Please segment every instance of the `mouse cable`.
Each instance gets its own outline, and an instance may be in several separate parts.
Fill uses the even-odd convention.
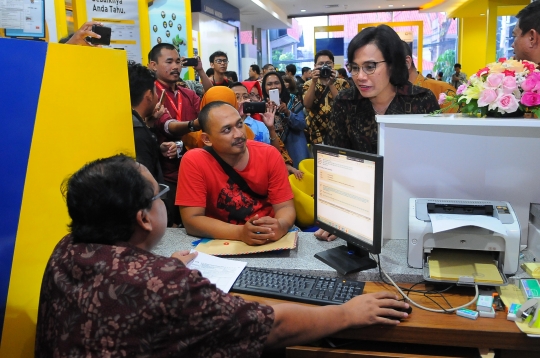
[[[446,288],[442,290],[425,290],[427,289],[422,290],[412,289],[417,285],[428,281],[422,280],[422,281],[415,283],[409,288],[398,286],[401,290],[407,292],[407,295],[402,295],[402,300],[407,302],[409,293],[416,293],[421,294],[432,302],[436,305],[442,310],[446,313],[453,313],[449,311],[442,306],[437,301],[433,299],[430,295],[437,295],[443,299],[450,308],[452,308],[452,306],[445,297],[442,293],[444,293],[456,285],[452,284]],[[379,274],[381,281],[388,285],[392,285],[390,282],[386,281],[381,271],[380,255],[377,254],[377,260],[378,264]]]
[[[471,305],[475,303],[478,299],[479,293],[478,285],[474,284],[475,292],[475,297],[469,302],[461,306],[455,307],[448,309],[444,309],[438,310],[422,306],[414,301],[407,295],[403,292],[401,288],[395,283],[385,271],[380,268],[381,271],[391,283],[400,293],[405,299],[415,306],[421,309],[437,313],[442,313],[453,312]],[[371,253],[370,256],[374,256]]]

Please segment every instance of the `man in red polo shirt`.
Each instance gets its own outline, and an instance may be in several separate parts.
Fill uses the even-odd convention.
[[[157,80],[155,81],[157,94],[161,99],[162,92],[165,91],[163,103],[169,111],[156,120],[156,132],[159,143],[170,141],[178,141],[183,135],[200,129],[197,118],[199,113],[200,99],[194,91],[177,85],[182,69],[182,62],[177,50],[172,44],[160,43],[152,48],[148,56],[149,68],[155,71]],[[181,222],[179,210],[173,203],[176,191],[180,158],[176,157],[171,159],[162,157],[161,161],[164,179],[173,194],[168,196],[166,201],[168,216],[168,226],[177,227]]]

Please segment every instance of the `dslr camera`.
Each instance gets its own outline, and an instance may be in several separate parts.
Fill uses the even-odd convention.
[[[331,67],[325,64],[319,69],[320,73],[319,77],[322,78],[330,78],[332,74],[332,70]]]

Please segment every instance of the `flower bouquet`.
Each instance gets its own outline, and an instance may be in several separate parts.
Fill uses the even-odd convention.
[[[495,116],[503,116],[510,113],[532,113],[540,118],[540,71],[536,69],[536,64],[528,61],[507,60],[503,58],[496,62],[489,64],[470,77],[467,83],[458,87],[455,95],[449,95],[442,93],[439,98],[439,104],[451,103],[444,110],[458,107],[460,112],[466,114],[478,117]]]

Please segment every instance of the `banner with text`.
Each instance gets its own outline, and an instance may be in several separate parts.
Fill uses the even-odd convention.
[[[111,28],[111,42],[110,46],[103,46],[112,48],[126,50],[128,59],[142,64],[142,53],[140,39],[139,14],[138,0],[87,0],[86,5],[87,17],[88,21],[95,21],[102,22],[103,25]]]

